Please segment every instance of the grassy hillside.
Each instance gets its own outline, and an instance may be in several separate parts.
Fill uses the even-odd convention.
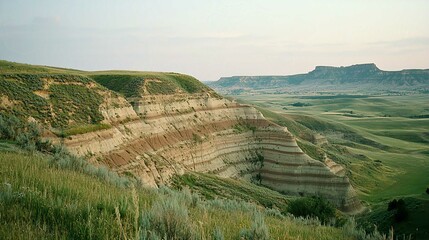
[[[0,140],[0,152],[0,178],[3,182],[0,186],[0,239],[7,239],[131,239],[205,239],[209,238],[226,239],[268,239],[293,239],[298,236],[315,239],[346,238],[348,230],[322,226],[318,220],[298,218],[286,215],[287,199],[276,192],[239,181],[216,178],[205,175],[189,174],[176,178],[184,181],[176,181],[174,186],[183,190],[179,192],[163,187],[157,190],[140,187],[140,183],[134,179],[122,177],[102,166],[97,167],[90,164],[86,159],[71,155],[63,146],[55,146],[41,139],[40,130],[37,124],[24,122],[15,117],[0,116]],[[194,188],[201,182],[205,182],[204,188]],[[190,192],[186,186],[190,186],[195,193]]]
[[[297,197],[286,196],[277,192],[251,183],[243,180],[229,179],[221,178],[214,175],[193,172],[189,172],[181,176],[174,176],[172,186],[178,189],[182,189],[185,186],[207,199],[231,199],[239,201],[253,202],[264,207],[277,209],[282,212],[286,212],[289,201]]]
[[[358,219],[366,229],[372,228],[372,224],[376,223],[379,230],[384,232],[388,231],[392,226],[395,230],[396,234],[400,236],[403,234],[412,235],[414,239],[427,239],[429,235],[429,223],[428,219],[429,213],[429,194],[423,193],[424,194],[401,198],[395,198],[398,199],[402,199],[405,203],[405,207],[407,214],[406,219],[401,221],[395,220],[395,210],[388,210],[388,201],[381,202],[373,205],[372,212],[362,216]]]
[[[144,72],[136,72],[108,71],[106,72],[96,72],[90,73],[90,77],[102,85],[111,90],[121,93],[127,98],[134,97],[142,96],[144,88],[149,94],[173,94],[178,92],[191,93],[199,93],[209,91],[207,87],[196,79],[190,76],[182,74],[174,73]]]
[[[125,188],[118,187],[87,174],[51,166],[50,156],[38,154],[30,154],[16,150],[10,151],[0,150],[0,164],[3,170],[0,174],[2,181],[0,189],[0,238],[5,239],[108,239],[134,239],[148,233],[149,228],[156,232],[157,227],[167,221],[176,226],[172,229],[178,239],[189,238],[203,239],[212,238],[213,234],[222,235],[227,239],[238,239],[241,231],[252,228],[254,216],[252,212],[261,212],[265,223],[260,226],[267,229],[271,239],[295,239],[299,237],[303,239],[351,239],[344,230],[321,226],[313,220],[301,220],[282,216],[278,213],[264,210],[246,202],[221,200],[204,200],[186,190],[179,192],[162,188],[158,190]]]
[[[90,87],[92,80],[84,76],[78,75],[56,74],[19,74],[0,73],[0,94],[3,102],[0,111],[10,113],[25,118],[32,117],[44,123],[48,123],[56,128],[68,126],[70,123],[79,124],[92,124],[99,123],[103,118],[98,108],[104,99],[99,93],[103,90],[98,86]]]
[[[72,69],[54,67],[46,66],[33,65],[20,63],[13,62],[2,60],[0,60],[0,72],[5,73],[32,73],[30,74],[39,73],[61,73],[78,74],[83,73],[83,71]]]
[[[0,113],[12,114],[23,119],[33,118],[49,127],[52,127],[54,132],[65,135],[106,128],[107,125],[101,124],[103,117],[100,110],[100,106],[109,94],[116,96],[110,90],[123,95],[127,98],[139,97],[145,94],[201,93],[211,91],[210,89],[193,77],[176,73],[142,72],[124,71],[111,71],[91,72],[51,67],[23,64],[4,61],[0,61]]]

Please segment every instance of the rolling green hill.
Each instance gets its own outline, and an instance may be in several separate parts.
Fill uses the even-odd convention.
[[[357,229],[348,227],[343,229],[320,225],[317,220],[296,218],[283,215],[277,211],[239,200],[205,198],[186,189],[178,191],[165,188],[155,189],[120,187],[111,181],[108,173],[101,178],[66,166],[53,164],[52,156],[38,153],[29,153],[18,148],[12,144],[1,142],[0,147],[1,182],[0,189],[0,239],[165,239],[201,239],[238,239],[250,228],[250,234],[265,232],[273,239],[352,239]],[[243,185],[217,179],[215,183],[222,184],[231,189]],[[274,196],[278,199],[283,198],[277,193],[266,192],[262,197],[268,199]],[[250,201],[253,197],[252,189],[247,189],[248,193],[246,200]],[[254,218],[263,218],[262,222]]]
[[[1,101],[0,112],[12,114],[24,119],[31,117],[47,126],[52,127],[54,132],[75,132],[75,129],[104,129],[106,125],[101,124],[103,117],[100,111],[100,107],[108,95],[114,96],[118,93],[127,98],[137,97],[144,93],[151,94],[198,93],[210,92],[210,89],[193,77],[183,74],[171,73],[125,71],[106,71],[92,72],[43,66],[39,66],[16,63],[0,60],[0,89]]]
[[[196,79],[190,76],[176,73],[143,72],[110,71],[106,71],[104,72],[94,72],[89,74],[90,77],[100,84],[111,90],[121,93],[127,98],[140,96],[142,93],[144,86],[149,94],[172,94],[177,92],[192,93],[200,93],[210,91],[210,89]]]
[[[305,147],[301,148],[316,159],[321,152],[347,168],[347,173],[353,185],[358,191],[361,199],[365,201],[371,211],[358,217],[359,222],[369,228],[374,224],[378,225],[379,229],[385,232],[392,226],[398,234],[412,234],[415,239],[426,239],[429,235],[429,222],[426,215],[429,210],[429,195],[424,192],[429,185],[429,163],[428,146],[429,120],[424,117],[428,112],[428,96],[424,94],[414,94],[402,96],[372,95],[301,95],[279,94],[257,94],[251,95],[244,94],[234,96],[241,102],[255,104],[265,117],[289,129]],[[394,221],[394,211],[387,211],[388,202],[394,199],[403,199],[408,210],[408,219],[401,222]],[[319,144],[314,141],[313,134],[320,134],[327,139],[327,143]],[[298,106],[295,102],[306,103]]]

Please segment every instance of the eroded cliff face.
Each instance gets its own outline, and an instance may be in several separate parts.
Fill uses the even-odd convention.
[[[191,76],[175,73],[113,71],[91,72],[40,66],[33,66],[2,61],[0,68],[0,114],[14,115],[18,113],[20,118],[38,123],[47,129],[45,136],[56,142],[63,141],[71,151],[79,155],[85,155],[97,164],[104,164],[122,174],[131,175],[142,180],[145,185],[157,187],[161,184],[168,184],[173,174],[181,174],[187,171],[207,172],[223,177],[243,178],[289,194],[304,195],[321,195],[329,199],[342,209],[348,211],[357,210],[360,205],[342,167],[327,158],[324,163],[312,159],[301,151],[292,135],[286,129],[266,120],[255,108],[244,105],[222,98],[209,88]]]
[[[105,98],[105,104],[99,106],[106,122],[114,126],[109,129],[73,136],[64,141],[71,151],[77,154],[92,156],[93,161],[98,161],[107,165],[120,173],[133,175],[149,186],[166,185],[174,174],[182,174],[186,171],[192,171],[212,173],[222,177],[231,177],[242,178],[260,183],[275,190],[290,194],[301,195],[320,195],[326,197],[344,211],[355,211],[361,207],[356,195],[341,167],[329,159],[324,163],[312,159],[299,148],[294,137],[287,129],[266,120],[255,108],[237,103],[220,97],[211,91],[201,93],[179,93],[167,95],[142,94],[140,98],[124,99],[118,96]]]

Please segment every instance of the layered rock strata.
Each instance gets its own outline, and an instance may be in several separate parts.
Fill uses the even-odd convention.
[[[69,149],[77,154],[95,156],[94,160],[101,161],[120,173],[132,174],[150,186],[157,186],[161,184],[168,184],[170,178],[175,174],[182,174],[186,171],[192,171],[212,173],[222,177],[233,177],[251,179],[271,188],[288,194],[303,195],[320,195],[326,197],[343,210],[352,211],[358,208],[359,204],[354,191],[346,177],[331,170],[328,165],[311,158],[300,149],[291,133],[285,128],[268,121],[254,108],[218,97],[211,92],[195,94],[149,95],[127,100],[131,103],[113,109],[105,108],[101,110],[107,122],[115,127],[105,130],[73,136],[65,141]]]

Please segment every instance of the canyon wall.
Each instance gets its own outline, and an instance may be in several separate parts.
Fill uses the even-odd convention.
[[[101,109],[106,122],[114,126],[109,129],[72,136],[65,140],[65,143],[72,152],[81,155],[93,156],[93,160],[107,165],[119,173],[133,175],[149,186],[157,186],[168,183],[173,174],[182,174],[186,171],[195,171],[215,174],[222,177],[241,178],[256,182],[281,192],[296,195],[319,195],[324,196],[344,211],[353,211],[361,207],[355,193],[346,176],[335,171],[336,163],[325,164],[311,158],[300,149],[291,133],[286,129],[266,120],[255,108],[237,103],[220,97],[211,91],[196,94],[182,93],[166,95],[155,95],[145,94],[138,98],[131,98],[126,101],[115,99],[116,104],[105,104]]]
[[[168,184],[173,175],[193,171],[215,174],[221,177],[240,178],[289,194],[306,196],[319,195],[326,197],[344,211],[354,211],[360,208],[359,202],[341,166],[329,159],[322,162],[312,159],[299,148],[294,137],[287,129],[266,120],[261,113],[252,107],[239,104],[224,98],[191,76],[174,73],[113,71],[93,72],[21,64],[2,61],[0,65],[0,114],[15,115],[24,120],[36,122],[47,129],[45,137],[57,142],[62,141],[73,153],[84,156],[96,164],[105,165],[124,175],[130,175],[142,181],[145,185],[156,187],[162,184]]]

